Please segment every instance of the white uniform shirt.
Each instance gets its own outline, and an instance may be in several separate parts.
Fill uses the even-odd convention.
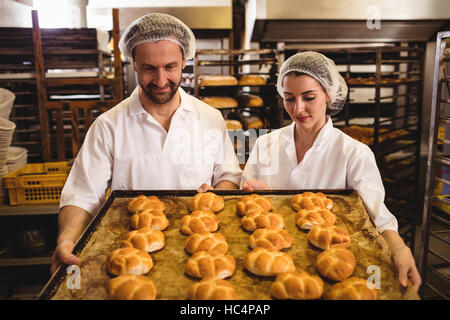
[[[61,194],[60,208],[67,205],[79,206],[94,216],[102,206],[108,186],[113,190],[166,190],[197,189],[203,182],[213,186],[224,179],[239,184],[242,172],[239,165],[221,113],[198,99],[189,95],[180,88],[181,104],[173,115],[168,133],[143,107],[139,98],[138,87],[131,96],[98,117],[90,127]]]
[[[330,117],[317,136],[313,145],[306,153],[302,161],[298,164],[294,140],[294,131],[295,123],[277,130],[258,138],[246,164],[242,177],[241,183],[252,178],[264,181],[273,189],[354,189],[359,193],[372,219],[381,232],[388,230],[398,231],[398,224],[396,219],[389,211],[384,203],[385,193],[380,174],[373,153],[368,146],[355,140],[333,126]]]

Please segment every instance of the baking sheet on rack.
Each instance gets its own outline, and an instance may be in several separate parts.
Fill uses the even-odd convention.
[[[351,236],[351,249],[356,256],[357,266],[353,276],[364,278],[374,275],[374,270],[367,274],[367,268],[371,266],[379,267],[381,277],[379,295],[380,299],[419,299],[418,295],[410,285],[407,289],[401,288],[394,273],[389,251],[384,240],[373,226],[358,195],[354,192],[348,195],[326,194],[334,203],[333,211],[337,216],[336,225],[347,228]],[[105,265],[108,254],[118,247],[118,239],[132,229],[129,224],[130,216],[127,209],[127,198],[116,198],[93,234],[80,254],[80,289],[69,289],[67,283],[69,276],[62,282],[52,299],[108,299],[106,285],[111,276],[107,273]],[[184,274],[184,267],[190,255],[183,248],[187,237],[180,232],[180,219],[188,212],[187,203],[191,197],[166,197],[159,197],[166,205],[166,213],[171,225],[164,232],[166,244],[162,250],[150,254],[154,261],[154,266],[147,276],[154,281],[158,289],[157,299],[187,299],[188,288],[199,280]],[[275,278],[254,276],[243,268],[244,256],[251,251],[247,241],[251,233],[241,228],[240,218],[236,213],[236,203],[241,196],[224,196],[226,208],[218,214],[220,221],[219,232],[225,236],[229,245],[229,253],[236,259],[236,273],[229,279],[239,298],[250,300],[271,299],[270,288]],[[312,274],[318,274],[315,264],[316,259],[321,250],[314,247],[307,242],[307,233],[297,228],[295,224],[295,214],[290,205],[292,195],[265,195],[273,201],[273,211],[283,215],[287,229],[294,239],[292,247],[284,251],[292,256],[297,269],[303,269]],[[325,296],[334,283],[323,278],[325,285]]]

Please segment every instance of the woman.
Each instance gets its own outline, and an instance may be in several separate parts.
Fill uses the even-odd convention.
[[[397,221],[384,204],[384,189],[374,155],[368,146],[357,141],[332,126],[331,116],[339,112],[343,107],[348,90],[344,80],[340,75],[333,61],[321,54],[314,52],[303,52],[295,55],[286,60],[281,67],[277,83],[277,90],[284,100],[284,106],[293,121],[291,125],[274,131],[258,138],[245,167],[241,182],[244,191],[251,192],[264,189],[354,189],[359,193],[371,217],[391,249],[401,285],[406,286],[409,278],[417,292],[421,282],[411,251],[404,243],[397,231],[398,227]]]

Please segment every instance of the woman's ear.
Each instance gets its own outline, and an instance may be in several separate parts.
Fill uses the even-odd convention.
[[[133,59],[133,68],[135,72],[137,72],[137,68],[136,63]]]
[[[331,99],[327,93],[326,95],[326,101],[327,103],[331,103]]]

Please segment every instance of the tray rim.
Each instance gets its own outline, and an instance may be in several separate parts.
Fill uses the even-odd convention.
[[[101,222],[116,198],[133,198],[139,195],[163,197],[172,196],[194,196],[198,193],[197,190],[113,190],[106,201],[105,201],[97,215],[92,219],[74,246],[73,253],[76,257],[80,254]],[[262,195],[293,195],[305,192],[321,192],[327,194],[348,195],[358,191],[351,189],[300,189],[256,190],[252,192],[245,192],[242,190],[234,189],[232,190],[214,190],[208,191],[220,195],[226,196],[229,195],[246,195],[256,193]],[[65,264],[61,264],[50,278],[38,295],[37,300],[50,300],[56,292],[66,277],[66,269],[71,265]]]

